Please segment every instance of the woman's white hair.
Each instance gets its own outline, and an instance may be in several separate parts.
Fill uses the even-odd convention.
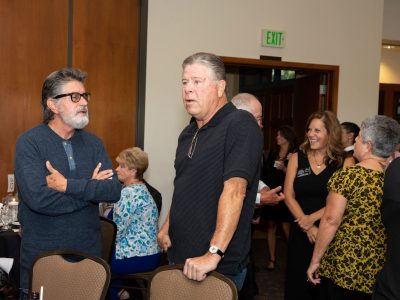
[[[396,146],[400,141],[400,127],[399,123],[395,120],[386,116],[380,115],[375,115],[367,118],[362,122],[361,127],[361,138],[363,143],[370,143],[372,146],[372,154],[382,158],[386,158],[390,156],[394,151]]]

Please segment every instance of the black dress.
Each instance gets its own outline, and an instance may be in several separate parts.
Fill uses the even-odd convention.
[[[382,270],[378,274],[375,289],[372,298],[374,300],[391,300],[400,299],[400,217],[400,158],[396,158],[389,166],[385,173],[384,186],[384,194],[381,209],[382,220],[387,230],[387,246],[386,261]]]
[[[283,188],[285,179],[285,172],[274,167],[275,161],[279,159],[279,155],[278,151],[271,150],[266,160],[263,165],[263,178],[265,183],[272,189],[278,186],[282,186],[282,192]],[[262,218],[266,220],[271,220],[290,223],[294,219],[283,200],[276,205],[271,206],[267,205],[262,208]],[[288,163],[288,160],[287,159],[283,160],[286,167]]]
[[[320,289],[319,285],[314,285],[306,281],[306,272],[310,263],[314,247],[309,241],[306,233],[301,230],[297,223],[293,223],[290,228],[288,244],[287,263],[285,290],[285,300],[300,300],[304,299],[311,300],[319,298]],[[338,168],[334,163],[329,164],[320,174],[316,175],[311,168],[307,156],[299,150],[298,155],[298,167],[296,176],[294,180],[294,187],[295,197],[302,209],[304,213],[308,215],[322,208],[326,205],[326,198],[328,193],[327,188],[328,181],[332,175]]]

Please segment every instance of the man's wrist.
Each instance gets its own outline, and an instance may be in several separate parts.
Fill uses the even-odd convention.
[[[65,177],[65,180],[63,184],[63,193],[66,193],[68,185],[68,181]]]

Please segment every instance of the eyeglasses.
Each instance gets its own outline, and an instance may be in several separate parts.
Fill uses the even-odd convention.
[[[90,99],[91,93],[86,92],[81,94],[77,92],[71,92],[73,93],[62,94],[52,97],[54,99],[58,99],[67,96],[69,96],[71,101],[75,103],[78,103],[82,97],[87,101],[91,100]]]
[[[190,159],[192,159],[197,143],[198,137],[198,133],[200,129],[201,128],[198,128],[195,133],[191,141],[191,142],[187,155]]]

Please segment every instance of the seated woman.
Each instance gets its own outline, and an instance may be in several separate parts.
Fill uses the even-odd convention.
[[[161,254],[157,242],[156,238],[158,230],[158,212],[156,204],[153,198],[149,192],[143,180],[143,174],[146,170],[148,166],[148,155],[138,147],[124,149],[116,159],[119,165],[116,170],[119,180],[123,183],[123,187],[120,200],[114,204],[113,219],[117,226],[117,231],[115,251],[111,261],[111,269],[112,273],[121,274],[144,272],[153,270],[159,266]],[[112,299],[118,299],[114,294]]]
[[[386,242],[386,233],[382,222],[380,209],[383,196],[384,171],[387,157],[391,155],[400,137],[400,126],[394,119],[384,116],[376,116],[365,119],[362,123],[359,135],[356,139],[354,154],[359,163],[357,165],[341,169],[332,176],[328,184],[329,193],[324,214],[321,221],[311,262],[307,272],[308,280],[315,284],[321,283],[321,279],[327,284],[327,293],[330,299],[341,299],[364,300],[370,299],[377,274],[382,267],[385,260]]]

